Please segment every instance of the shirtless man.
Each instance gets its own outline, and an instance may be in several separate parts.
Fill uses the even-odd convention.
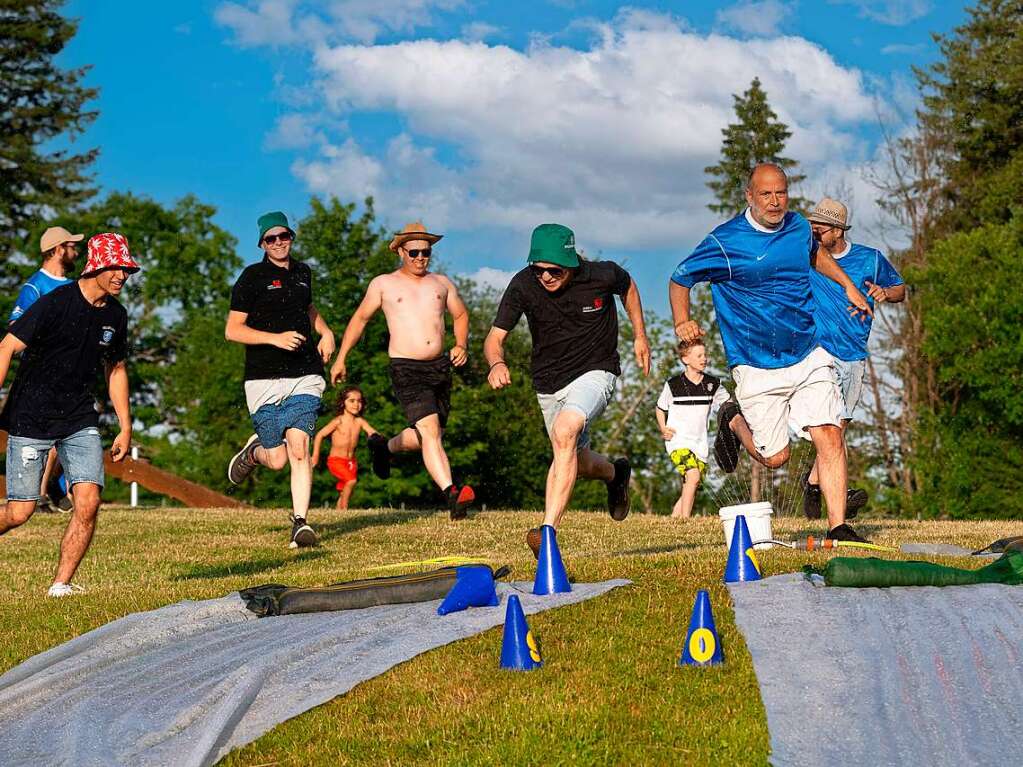
[[[361,304],[349,322],[344,334],[338,356],[331,369],[331,380],[334,384],[347,378],[346,357],[358,341],[371,317],[382,308],[390,335],[388,352],[391,359],[390,372],[395,394],[405,411],[410,426],[389,440],[378,434],[369,438],[374,471],[381,479],[389,476],[391,455],[396,452],[421,450],[426,469],[443,494],[453,520],[464,518],[475,496],[472,487],[453,483],[449,462],[441,441],[450,409],[451,367],[466,364],[469,323],[467,310],[454,285],[447,277],[428,271],[433,246],[442,236],[427,232],[422,223],[416,221],[396,234],[389,246],[402,260],[396,271],[373,278]],[[452,315],[456,345],[445,355],[445,310]]]
[[[362,416],[365,409],[365,399],[361,390],[354,386],[347,386],[338,396],[336,411],[337,415],[322,429],[315,436],[311,462],[314,468],[318,467],[322,440],[329,436],[331,440],[331,447],[327,460],[328,471],[338,480],[336,487],[339,493],[336,510],[347,510],[358,475],[358,465],[354,455],[360,435],[364,431],[369,438],[378,433]]]

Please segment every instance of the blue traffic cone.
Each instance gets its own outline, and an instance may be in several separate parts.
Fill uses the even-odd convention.
[[[541,530],[541,545],[533,591],[534,595],[548,595],[554,593],[564,593],[571,592],[571,588],[558,547],[555,529],[549,525],[542,525]]]
[[[501,668],[513,670],[531,670],[542,667],[542,658],[537,644],[528,626],[518,595],[511,595],[508,599],[500,663]]]
[[[679,665],[703,666],[716,665],[724,662],[723,653],[712,613],[709,595],[706,590],[700,590],[697,594],[680,660]]]
[[[752,544],[750,535],[744,515],[738,515],[735,519],[735,524],[724,577],[724,583],[734,583],[761,580],[760,568]]]

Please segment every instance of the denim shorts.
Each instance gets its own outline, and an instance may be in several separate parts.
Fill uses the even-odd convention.
[[[14,501],[35,501],[40,499],[40,485],[50,448],[55,446],[69,487],[79,483],[89,483],[104,487],[104,463],[102,441],[97,427],[87,427],[67,437],[59,439],[41,439],[9,435],[6,457],[6,486],[8,499]]]
[[[284,435],[288,429],[298,429],[304,431],[311,437],[315,434],[316,421],[321,402],[321,398],[307,394],[299,394],[284,398],[280,403],[262,405],[251,417],[253,426],[261,445],[267,449],[272,449],[284,443]]]
[[[588,448],[590,443],[589,424],[602,414],[614,393],[617,379],[616,375],[607,371],[595,370],[583,374],[552,394],[537,394],[548,435],[550,434],[557,416],[562,410],[570,409],[580,413],[585,417],[585,425],[578,438],[577,450]]]

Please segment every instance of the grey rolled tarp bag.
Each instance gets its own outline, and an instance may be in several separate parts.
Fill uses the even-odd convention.
[[[323,586],[304,588],[275,584],[268,584],[240,590],[239,594],[246,604],[247,608],[261,617],[305,613],[358,609],[375,606],[429,601],[444,598],[451,590],[458,578],[459,567],[445,567],[432,571],[343,582]],[[502,568],[495,573],[488,567],[494,580],[507,574],[508,568]]]

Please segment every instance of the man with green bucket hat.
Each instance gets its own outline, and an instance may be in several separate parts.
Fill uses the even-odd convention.
[[[553,450],[553,459],[548,476],[543,524],[557,528],[570,498],[577,476],[603,480],[608,486],[608,511],[615,520],[625,519],[629,511],[630,461],[623,457],[612,462],[590,448],[589,425],[601,415],[613,395],[621,369],[618,351],[618,318],[614,295],[620,296],[634,329],[634,354],[645,376],[649,373],[650,355],[639,292],[629,273],[612,261],[583,261],[576,250],[574,232],[559,224],[542,224],[533,231],[527,267],[511,278],[484,346],[491,388],[498,389],[511,384],[511,372],[504,359],[503,342],[525,313],[532,338],[531,370],[535,389]],[[540,530],[534,527],[526,536],[534,555],[539,553]]]
[[[291,548],[315,545],[318,536],[306,520],[313,476],[308,450],[326,383],[322,372],[335,351],[335,337],[313,303],[311,267],[290,257],[295,234],[284,213],[275,210],[258,218],[259,245],[265,253],[262,260],[245,268],[234,286],[225,332],[226,339],[245,345],[245,396],[255,432],[228,465],[228,479],[235,485],[243,481],[259,465],[278,471],[290,463],[292,506]],[[312,338],[314,331],[321,337],[317,345]]]

